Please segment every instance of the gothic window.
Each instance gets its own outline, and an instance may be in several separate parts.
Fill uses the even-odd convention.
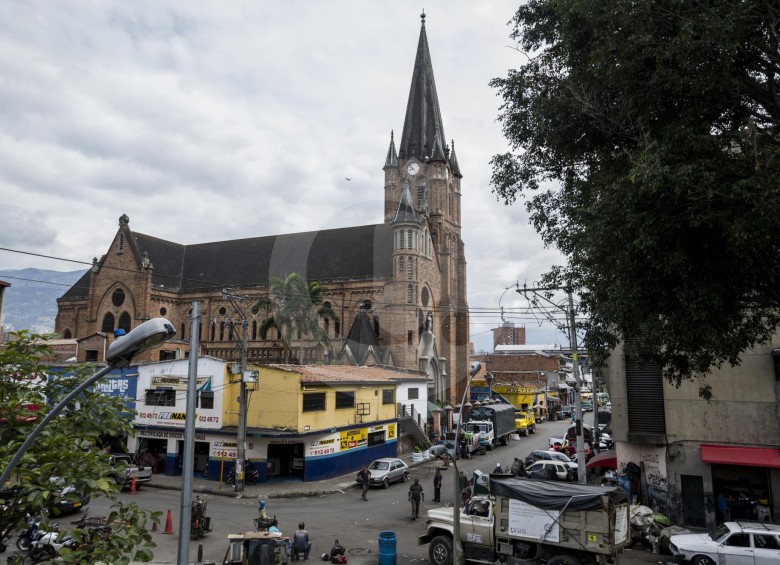
[[[125,239],[124,234],[120,234],[118,249],[118,252],[121,253],[124,251],[125,243]]]
[[[325,335],[330,336],[330,320],[326,318],[326,319],[323,320],[324,331]]]
[[[447,203],[448,209],[448,213],[451,217],[452,216],[453,206],[453,197],[451,189],[448,193]]]
[[[213,341],[215,340],[215,323],[212,321],[210,329],[210,340]]]
[[[256,340],[257,338],[257,328],[258,330],[257,322],[255,319],[252,323],[252,340]]]
[[[115,319],[113,313],[106,313],[104,317],[102,322],[101,331],[107,333],[113,333],[115,325]]]
[[[376,336],[379,336],[380,330],[379,318],[378,317],[374,317],[373,324],[373,329]]]
[[[123,330],[127,332],[131,331],[131,318],[129,312],[123,312],[120,316],[118,322],[118,328]]]
[[[418,185],[417,194],[417,205],[418,209],[423,207],[425,195],[425,185],[421,183],[421,184]]]
[[[72,335],[70,330],[69,329],[65,329],[63,333],[63,339],[71,339],[71,337]]]
[[[405,271],[405,260],[404,256],[401,256],[399,259],[399,272],[402,273]]]
[[[112,294],[112,304],[116,307],[120,307],[124,303],[125,299],[125,294],[123,288],[117,288]]]
[[[422,291],[421,292],[421,301],[423,306],[427,306],[429,301],[429,292],[427,288],[428,287],[423,287]]]
[[[408,330],[407,333],[407,345],[411,346],[412,344],[413,346],[414,333],[412,330]]]
[[[407,262],[407,279],[411,280],[413,277],[413,258],[410,257],[408,261]]]
[[[340,335],[340,322],[339,320],[335,320],[334,323],[334,337],[339,337]]]
[[[220,322],[219,326],[220,326],[219,336],[219,340],[222,341],[224,341],[225,331],[225,324],[224,322]]]
[[[399,249],[403,249],[405,247],[405,243],[404,239],[405,233],[403,230],[399,230]]]
[[[412,230],[407,230],[407,247],[408,249],[412,249]]]
[[[183,340],[185,339],[185,331],[186,327],[184,322],[181,322],[180,327],[180,335],[176,337]]]
[[[414,292],[413,285],[409,284],[407,288],[407,303],[411,304],[412,302],[413,304],[413,296]]]

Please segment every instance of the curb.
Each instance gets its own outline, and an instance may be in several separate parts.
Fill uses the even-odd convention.
[[[218,496],[242,499],[253,499],[260,495],[266,498],[306,498],[319,497],[332,494],[344,493],[348,488],[356,488],[356,484],[348,483],[344,483],[332,488],[324,489],[300,490],[285,492],[251,493],[246,491],[239,493],[231,491],[215,489],[210,487],[194,486],[192,490],[194,493],[207,494],[213,496]],[[144,485],[146,487],[164,490],[181,491],[181,487],[176,485],[171,485],[151,482]]]

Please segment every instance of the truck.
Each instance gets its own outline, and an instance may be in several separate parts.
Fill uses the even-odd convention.
[[[152,470],[150,466],[143,466],[136,463],[134,455],[121,453],[114,453],[109,456],[109,461],[111,468],[107,476],[111,478],[122,488],[130,486],[135,478],[136,488],[152,480]]]
[[[464,430],[478,437],[481,449],[491,450],[498,445],[506,445],[510,435],[516,432],[514,406],[507,404],[496,403],[487,405],[473,407],[468,414],[468,419],[464,426]]]
[[[527,436],[529,433],[533,435],[536,431],[536,420],[534,411],[531,409],[517,409],[515,412],[515,422],[517,433],[523,436]]]
[[[490,564],[498,560],[508,565],[528,565],[546,560],[547,565],[569,565],[619,563],[620,552],[630,544],[629,525],[629,506],[626,491],[619,487],[607,487],[515,478],[492,474],[489,478],[490,494],[473,496],[463,507],[459,515],[460,544],[466,561]],[[429,559],[433,565],[451,565],[453,561],[453,507],[430,509],[427,514],[427,532],[418,538],[418,545],[428,544]]]

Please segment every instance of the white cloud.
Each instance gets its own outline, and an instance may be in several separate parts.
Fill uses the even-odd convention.
[[[400,139],[420,25],[418,4],[343,1],[229,2],[24,2],[11,0],[0,5],[0,189],[0,246],[86,262],[105,252],[123,212],[130,216],[132,229],[184,244],[379,222],[383,215],[383,165],[392,129]],[[472,330],[479,349],[491,347],[489,329],[501,322],[497,313],[502,290],[516,281],[534,281],[559,258],[555,252],[544,249],[521,203],[506,208],[489,190],[490,158],[508,147],[496,120],[500,100],[487,81],[525,62],[511,47],[507,23],[518,6],[514,0],[483,2],[452,0],[427,6],[426,27],[448,143],[453,138],[463,174],[463,237],[466,245],[470,307],[486,314],[473,317]],[[36,267],[70,270],[74,265],[0,251],[0,268]],[[533,320],[518,315],[518,323],[528,323],[529,341],[551,341],[549,332],[536,339]]]

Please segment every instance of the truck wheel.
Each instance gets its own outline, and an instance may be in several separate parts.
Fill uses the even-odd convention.
[[[573,556],[565,555],[558,555],[547,560],[547,565],[583,565],[579,558]]]
[[[435,565],[451,565],[453,556],[452,547],[452,541],[449,537],[443,536],[437,536],[429,543],[429,560]]]
[[[536,426],[534,424],[530,429],[530,433],[533,434],[535,434],[536,430]]]

